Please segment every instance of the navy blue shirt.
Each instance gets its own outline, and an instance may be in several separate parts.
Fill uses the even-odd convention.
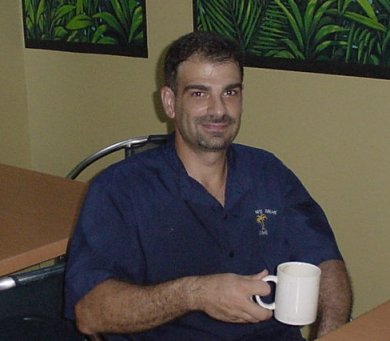
[[[68,265],[66,274],[65,311],[68,318],[74,318],[74,304],[101,281],[114,278],[137,284],[154,284],[186,276],[228,273],[251,275],[266,269],[272,274],[280,263],[288,261],[302,261],[318,264],[326,260],[341,258],[334,236],[322,210],[311,197],[294,174],[269,152],[235,143],[228,149],[228,173],[224,207],[208,193],[202,185],[188,175],[176,153],[172,137],[166,144],[158,148],[143,152],[109,167],[92,182],[88,191],[70,247]],[[144,333],[112,336],[110,340],[280,340],[300,340],[299,329],[282,324],[273,319],[255,324],[237,324],[218,321],[201,312],[192,312],[173,321]]]

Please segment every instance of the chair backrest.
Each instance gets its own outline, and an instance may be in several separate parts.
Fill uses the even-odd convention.
[[[130,138],[126,140],[115,143],[104,148],[90,155],[78,164],[70,171],[66,177],[70,179],[75,179],[79,176],[81,172],[93,163],[98,160],[108,155],[120,150],[124,150],[124,157],[128,157],[133,155],[138,152],[148,149],[156,147],[164,143],[167,139],[167,135],[160,134],[162,135],[153,135]]]

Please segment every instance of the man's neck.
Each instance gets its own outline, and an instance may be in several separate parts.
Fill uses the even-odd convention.
[[[227,161],[226,150],[216,151],[194,150],[186,146],[180,145],[181,146],[176,146],[178,155],[182,162],[188,174],[204,186],[208,192],[218,200],[223,207],[225,200],[225,188],[227,176]]]

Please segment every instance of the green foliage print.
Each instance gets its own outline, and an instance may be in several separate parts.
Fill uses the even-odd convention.
[[[333,61],[349,63],[358,63],[370,65],[390,66],[390,0],[195,0],[196,20],[195,25],[197,30],[214,31],[221,33],[237,40],[246,54],[258,56],[283,58],[306,61]]]
[[[130,45],[144,40],[143,21],[143,9],[140,1],[134,0],[23,0],[24,10],[25,33],[27,40],[45,40],[88,43],[118,45]]]

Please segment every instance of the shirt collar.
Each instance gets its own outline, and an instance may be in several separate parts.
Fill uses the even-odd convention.
[[[163,150],[166,159],[176,176],[182,197],[186,200],[203,204],[208,204],[205,201],[205,196],[200,195],[199,191],[205,191],[201,184],[189,176],[176,151],[175,144],[175,134],[173,133],[168,136],[167,142],[165,145]],[[250,189],[250,178],[244,174],[246,169],[240,169],[239,155],[233,143],[228,149],[227,154],[228,170],[226,190],[226,196],[225,209],[228,209],[234,206],[239,200],[244,193]],[[210,196],[210,203],[216,200]]]

